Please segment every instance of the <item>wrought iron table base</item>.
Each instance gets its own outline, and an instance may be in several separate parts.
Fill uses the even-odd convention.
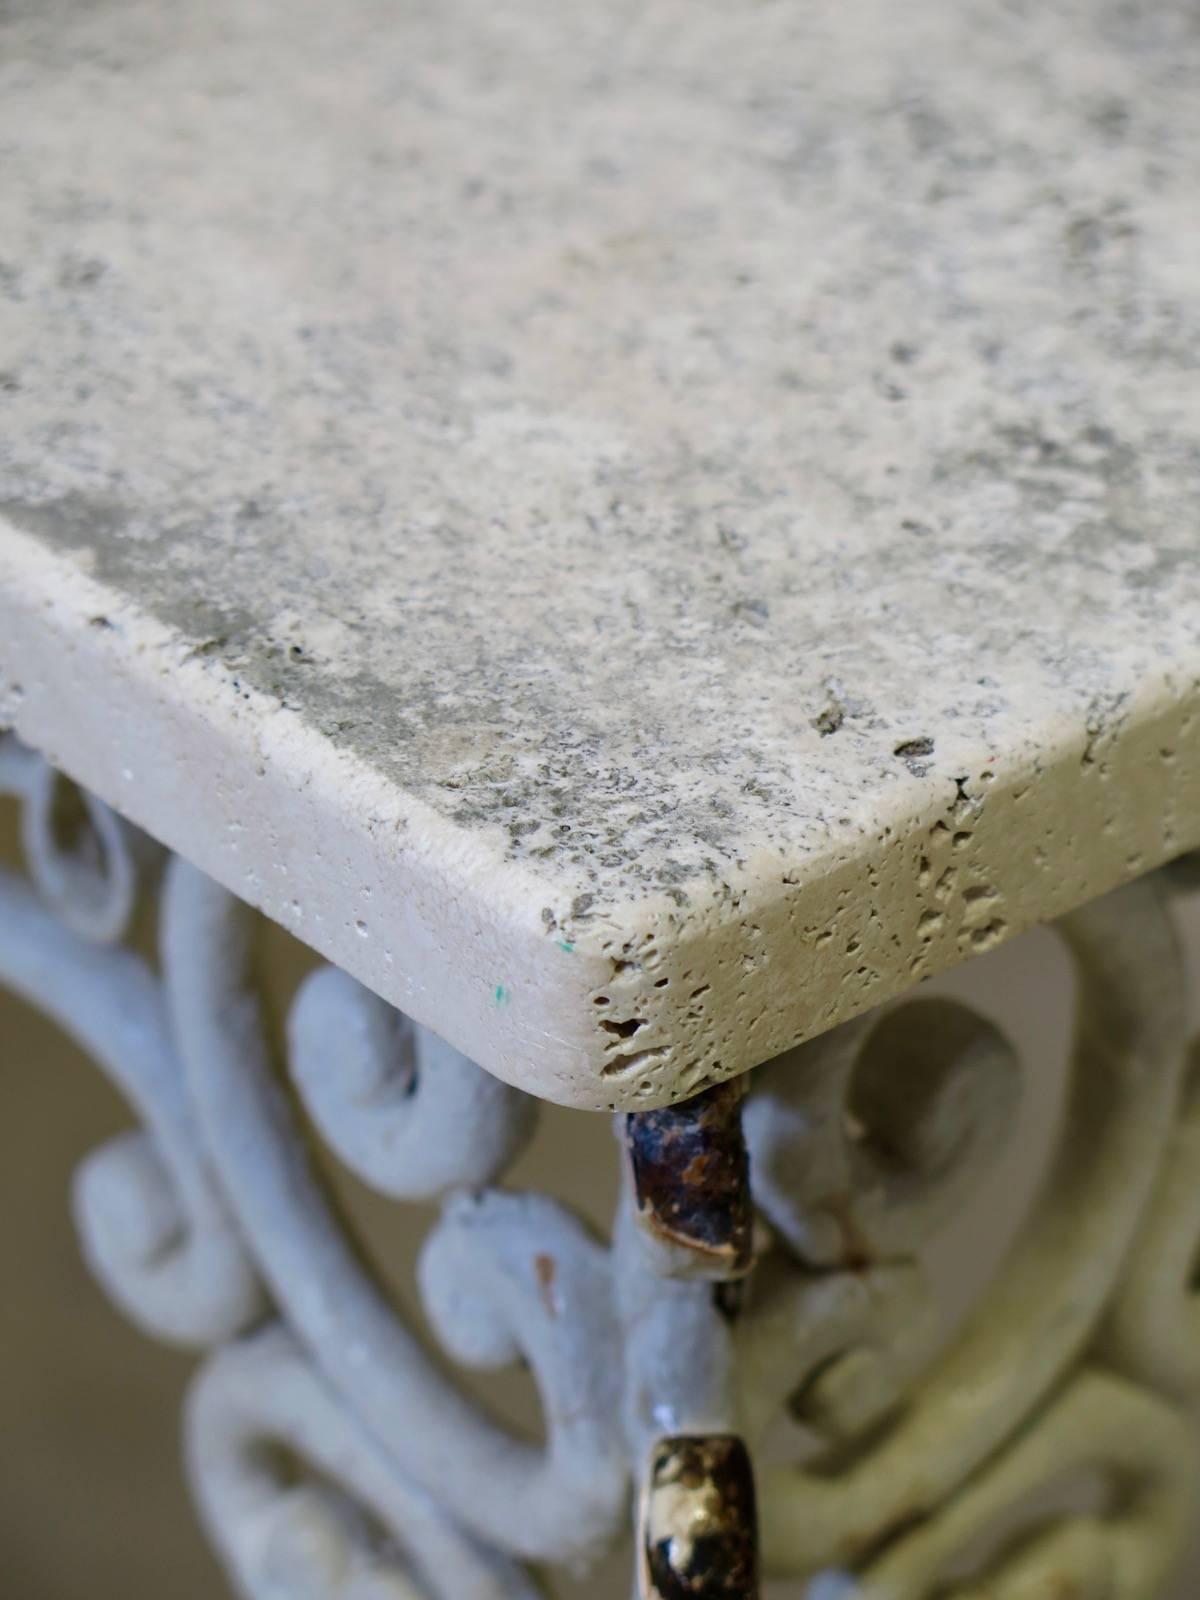
[[[1182,1403],[1200,1391],[1200,1309],[1192,1283],[1200,1230],[1200,1081],[1186,1050],[1181,965],[1162,873],[1120,889],[1059,922],[1079,984],[1069,1098],[1059,1150],[1036,1212],[997,1280],[943,1354],[920,1248],[966,1198],[1015,1126],[1020,1064],[993,1024],[952,1001],[911,999],[835,1030],[756,1071],[680,1105],[616,1118],[624,1181],[610,1242],[601,1242],[555,1199],[497,1186],[533,1132],[538,1107],[330,966],[311,974],[294,999],[280,1062],[253,978],[254,915],[234,896],[73,787],[11,737],[0,737],[0,791],[18,797],[31,880],[0,876],[0,982],[60,1022],[127,1096],[142,1126],[93,1153],[76,1176],[73,1206],[86,1259],[110,1297],[147,1333],[209,1351],[187,1399],[186,1460],[196,1502],[236,1592],[255,1600],[522,1600],[542,1592],[544,1569],[584,1570],[635,1518],[638,1596],[754,1597],[760,1571],[803,1577],[808,1600],[1135,1600],[1160,1594],[1194,1521],[1200,1461]],[[541,1393],[545,1441],[521,1439],[474,1404],[399,1315],[358,1255],[305,1150],[311,1127],[364,1182],[396,1199],[442,1201],[418,1265],[423,1306],[448,1358],[475,1368],[527,1362]],[[1100,1474],[1109,1493],[1099,1510],[1048,1516],[1038,1496],[1085,1470]],[[122,944],[141,886],[160,884],[158,969]],[[775,1462],[760,1446],[786,1410],[825,1444],[816,1461]],[[961,1558],[1000,1525],[1005,1539],[986,1570],[962,1577]]]

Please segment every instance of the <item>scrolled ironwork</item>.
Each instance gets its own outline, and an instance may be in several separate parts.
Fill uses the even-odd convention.
[[[141,1123],[85,1160],[74,1185],[83,1253],[105,1290],[148,1333],[210,1349],[187,1400],[186,1461],[200,1512],[238,1594],[264,1600],[534,1600],[545,1565],[578,1571],[610,1546],[636,1512],[641,1595],[752,1596],[763,1567],[801,1580],[807,1600],[1034,1600],[1057,1592],[1129,1600],[1157,1595],[1189,1530],[1200,1466],[1178,1404],[1200,1392],[1200,1320],[1193,1273],[1200,1232],[1200,1056],[1185,1062],[1181,961],[1160,880],[1143,879],[1071,914],[1058,925],[1077,976],[1076,1019],[1062,1132],[1041,1197],[1001,1273],[944,1352],[923,1249],[949,1216],[970,1203],[986,1167],[1013,1134],[1022,1091],[1020,1064],[996,1025],[959,1004],[910,999],[799,1048],[756,1073],[748,1091],[716,1089],[689,1107],[617,1119],[623,1178],[611,1239],[601,1239],[555,1199],[502,1187],[535,1128],[537,1106],[328,966],[306,979],[291,1005],[283,1048],[274,1043],[254,974],[255,917],[236,897],[181,860],[167,862],[99,801],[69,793],[41,759],[0,737],[0,789],[23,805],[31,882],[0,875],[0,982],[59,1022],[126,1095]],[[391,1199],[439,1203],[416,1273],[436,1353],[371,1273],[309,1153],[314,1133],[369,1186]],[[452,1367],[527,1366],[541,1398],[542,1441],[503,1425],[468,1395]],[[1112,1490],[1098,1508],[1047,1513],[1036,1500],[1085,1468]],[[134,923],[138,888],[159,893],[159,964],[119,942]],[[782,1459],[771,1442],[785,1414],[804,1425],[818,1457]]]

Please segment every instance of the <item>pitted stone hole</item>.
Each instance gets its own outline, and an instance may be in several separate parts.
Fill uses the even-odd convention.
[[[710,991],[711,985],[705,983],[693,990],[691,994],[691,998],[695,999],[702,996]]]
[[[664,977],[654,981],[654,987],[664,988],[670,985],[670,977]]]
[[[666,1047],[652,1047],[644,1050],[626,1053],[615,1056],[601,1067],[601,1076],[605,1078],[624,1077],[651,1066],[668,1056],[670,1050]]]
[[[933,739],[927,736],[919,736],[901,742],[894,747],[894,755],[904,760],[930,756],[934,753],[935,745]]]
[[[1001,942],[1007,930],[1007,924],[1003,918],[993,918],[986,926],[976,929],[971,935],[971,943],[980,951],[990,948],[997,943]]]
[[[598,1006],[608,1006],[611,1002],[610,997],[606,995],[598,995],[593,998],[593,1003]]]
[[[600,1022],[601,1029],[622,1039],[626,1039],[631,1037],[646,1024],[646,1019],[638,1018],[632,1018],[619,1021],[605,1019]]]

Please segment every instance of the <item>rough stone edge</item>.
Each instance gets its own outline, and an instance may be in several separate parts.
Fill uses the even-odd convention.
[[[217,665],[197,658],[184,639],[0,519],[0,721],[141,826],[500,1077],[544,1098],[585,1109],[639,1109],[680,1098],[739,1072],[1200,843],[1200,670],[1145,684],[1118,724],[1106,728],[1050,727],[1034,753],[986,754],[951,794],[941,785],[906,790],[873,836],[837,841],[799,866],[775,856],[753,859],[733,890],[682,910],[665,898],[549,936],[541,918],[547,886],[478,835],[464,833]]]

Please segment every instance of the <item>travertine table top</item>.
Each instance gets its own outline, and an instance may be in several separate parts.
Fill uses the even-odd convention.
[[[159,836],[495,1071],[548,1096],[589,1106],[651,1104],[737,1071],[1200,841],[1200,30],[1192,3],[833,0],[729,6],[722,0],[423,0],[18,1],[0,15],[0,718]]]

